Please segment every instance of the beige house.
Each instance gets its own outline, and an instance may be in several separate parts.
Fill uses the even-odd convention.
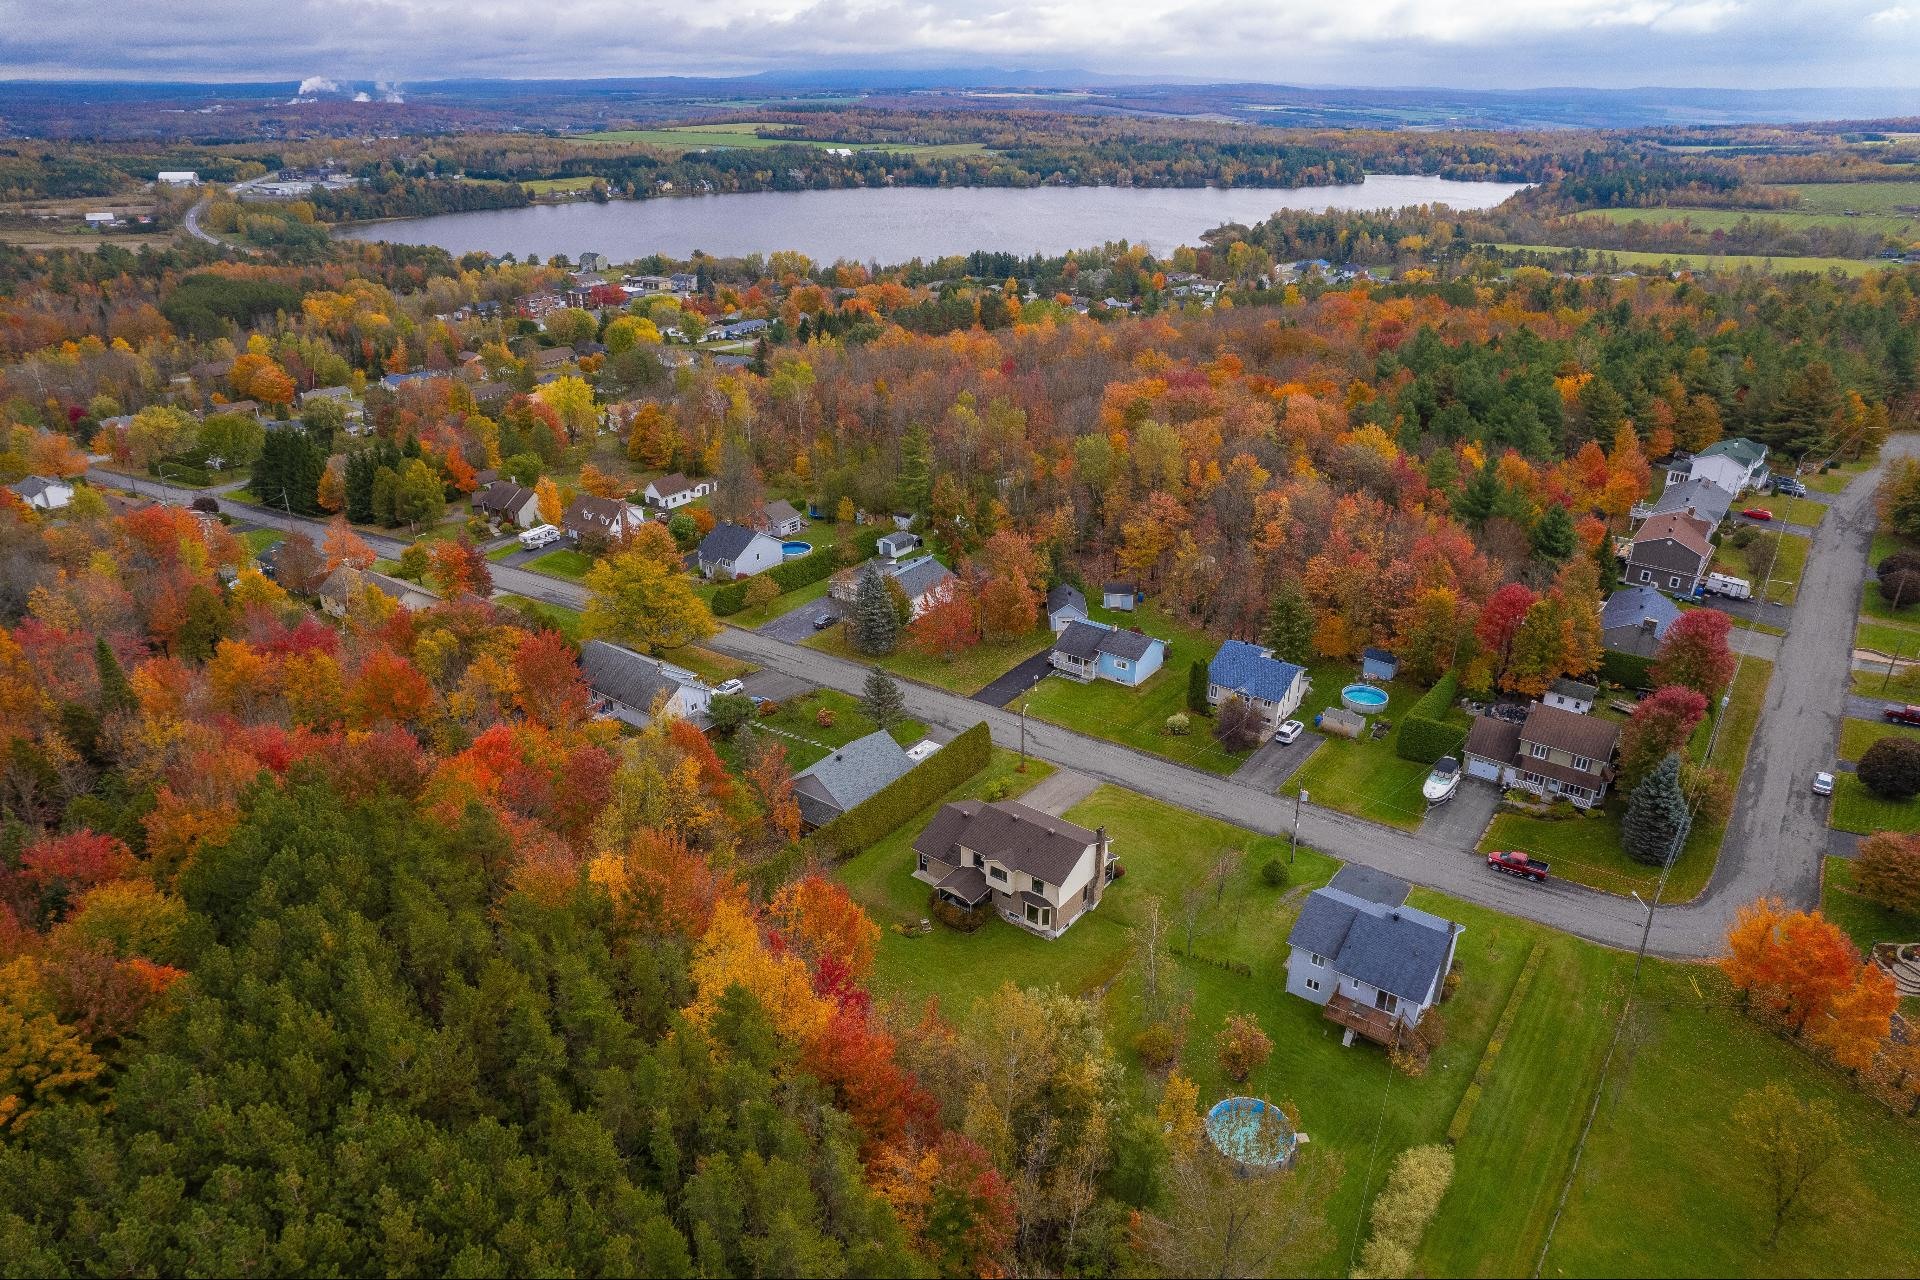
[[[1047,939],[1059,937],[1078,917],[1098,906],[1106,886],[1116,877],[1117,867],[1105,829],[1091,830],[1013,801],[992,803],[970,800],[944,805],[914,843],[916,857],[915,878],[933,886],[942,899],[966,910],[992,903],[1002,919]]]
[[[1564,798],[1580,808],[1599,806],[1614,775],[1612,760],[1619,734],[1618,723],[1535,701],[1521,724],[1489,716],[1477,716],[1464,747],[1466,772],[1471,776],[1527,790],[1547,799]]]

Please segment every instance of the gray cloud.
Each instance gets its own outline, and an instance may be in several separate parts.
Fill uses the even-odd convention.
[[[48,79],[336,80],[413,82],[472,77],[707,75],[828,67],[980,65],[1300,83],[1516,88],[1544,86],[1878,87],[1919,85],[1920,4],[1869,0],[1458,0],[1257,0],[1252,4],[1207,0],[1176,7],[1144,0],[735,0],[716,6],[642,5],[622,0],[278,0],[267,6],[245,0],[72,0],[56,6],[0,0],[0,76]]]

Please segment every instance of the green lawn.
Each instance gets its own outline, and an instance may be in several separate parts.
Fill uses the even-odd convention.
[[[533,598],[510,594],[503,594],[496,598],[499,603],[509,604],[520,612],[537,618],[564,635],[576,644],[582,640],[580,611]]]
[[[932,811],[840,867],[838,874],[884,927],[873,986],[911,1011],[932,997],[958,1021],[1001,982],[1058,988],[1097,999],[1132,1096],[1149,1103],[1157,1086],[1129,1047],[1140,1024],[1138,981],[1131,964],[1144,897],[1159,895],[1173,924],[1168,963],[1192,1013],[1180,1066],[1198,1083],[1203,1104],[1233,1092],[1294,1101],[1311,1140],[1307,1157],[1337,1156],[1342,1173],[1327,1207],[1329,1238],[1323,1251],[1289,1260],[1285,1274],[1345,1275],[1356,1231],[1363,1237],[1367,1200],[1400,1150],[1443,1137],[1530,951],[1543,952],[1459,1150],[1456,1179],[1423,1243],[1419,1272],[1434,1275],[1530,1274],[1599,1077],[1632,957],[1417,889],[1412,902],[1461,923],[1459,992],[1441,1009],[1446,1036],[1423,1077],[1396,1074],[1376,1047],[1346,1047],[1316,1007],[1285,994],[1281,965],[1301,892],[1328,879],[1334,864],[1310,850],[1301,852],[1291,888],[1268,889],[1252,871],[1271,843],[1214,820],[1105,787],[1068,813],[1074,821],[1106,825],[1128,873],[1058,941],[1044,942],[995,919],[977,933],[906,936],[890,927],[926,916],[926,887],[910,877],[910,841]],[[1920,1222],[1907,1209],[1920,1192],[1920,1151],[1912,1126],[1844,1088],[1843,1079],[1742,1019],[1714,970],[1652,961],[1625,1053],[1616,1055],[1592,1138],[1543,1275],[1830,1273],[1839,1257],[1851,1272],[1894,1274],[1920,1245]],[[1756,1239],[1757,1195],[1729,1166],[1729,1110],[1744,1088],[1783,1076],[1804,1092],[1833,1096],[1848,1130],[1845,1213],[1789,1230],[1771,1254]],[[1242,1086],[1227,1082],[1214,1059],[1213,1039],[1231,1013],[1252,1013],[1274,1041],[1273,1057]],[[1181,899],[1196,885],[1196,954],[1253,966],[1251,978],[1182,956]],[[1245,849],[1216,901],[1203,882],[1218,858]],[[1833,1234],[1849,1223],[1878,1234],[1854,1249]],[[1624,1230],[1651,1202],[1660,1230]],[[1011,769],[1003,751],[988,774]]]
[[[1824,519],[1827,512],[1826,504],[1811,499],[1779,494],[1774,494],[1755,499],[1756,504],[1772,511],[1776,518],[1782,521],[1808,526],[1816,526]]]
[[[584,191],[590,188],[597,179],[590,175],[542,179],[526,180],[519,184],[535,195],[565,192]]]
[[[1888,737],[1902,737],[1920,740],[1920,729],[1885,721],[1871,721],[1848,718],[1843,720],[1839,742],[1839,755],[1842,760],[1856,761],[1872,743]]]
[[[845,636],[846,626],[834,626],[804,641],[805,645],[856,662],[881,667],[899,676],[937,686],[969,696],[1026,658],[1050,648],[1054,633],[1043,627],[1027,635],[1008,640],[984,641],[960,653],[950,662],[938,656],[919,652],[905,637],[896,652],[876,659],[854,651]]]
[[[1920,205],[1920,181],[1908,181],[1785,184],[1781,189],[1798,193],[1801,198],[1795,210],[1806,213],[1843,213],[1849,210],[1861,214],[1912,218],[1898,212],[1898,205]],[[1846,219],[1844,225],[1851,225],[1868,219]]]
[[[1164,666],[1140,686],[1131,688],[1099,679],[1084,684],[1063,676],[1049,676],[1036,685],[1027,701],[1031,716],[1215,773],[1230,774],[1245,762],[1250,752],[1227,753],[1211,735],[1212,720],[1196,714],[1190,717],[1190,732],[1184,736],[1169,735],[1163,730],[1168,717],[1186,710],[1190,663],[1209,661],[1218,644],[1203,631],[1168,618],[1151,604],[1141,605],[1133,614],[1111,612],[1097,606],[1088,609],[1092,619],[1135,628],[1168,642]],[[1019,708],[1019,697],[1008,705]]]
[[[1920,701],[1920,666],[1911,666],[1894,674],[1889,681],[1883,665],[1873,669],[1852,671],[1851,688],[1855,694],[1892,701]]]
[[[1920,942],[1920,916],[1892,911],[1863,897],[1856,888],[1853,860],[1829,855],[1824,861],[1821,904],[1822,914],[1845,930],[1863,953],[1878,942]]]
[[[1728,540],[1717,546],[1714,567],[1720,571],[1747,578],[1756,592],[1767,582],[1767,598],[1776,604],[1791,605],[1797,597],[1798,587],[1803,576],[1810,543],[1805,536],[1776,531],[1780,546],[1769,578],[1752,568],[1744,550],[1737,548]]]
[[[1747,268],[1778,273],[1839,271],[1851,275],[1861,275],[1886,267],[1888,263],[1866,259],[1682,253],[1604,249],[1587,249],[1587,261],[1595,264],[1611,258],[1623,268],[1654,267],[1671,270],[1735,271]],[[1571,247],[1534,244],[1495,243],[1492,248],[1502,251],[1522,251],[1551,255],[1571,252]]]
[[[1920,798],[1902,802],[1884,799],[1874,794],[1853,774],[1841,773],[1836,776],[1835,792],[1831,800],[1830,825],[1836,829],[1864,835],[1889,830],[1904,832],[1920,832]]]
[[[1684,221],[1697,229],[1707,231],[1732,229],[1745,220],[1792,230],[1819,227],[1842,228],[1870,233],[1920,236],[1920,217],[1889,212],[1849,218],[1839,210],[1796,209],[1779,211],[1767,209],[1707,209],[1676,207],[1620,208],[1583,211],[1580,217],[1601,219],[1615,223],[1647,223],[1658,225]],[[1908,194],[1907,203],[1920,203],[1920,190],[1909,184],[1885,184],[1891,187],[1904,187]],[[1880,184],[1845,184],[1849,187],[1862,185],[1875,186]]]
[[[1893,622],[1873,621],[1863,617],[1857,624],[1855,641],[1856,646],[1899,657],[1920,657],[1920,620],[1914,626]]]
[[[526,563],[522,568],[576,581],[583,579],[594,563],[594,558],[577,550],[564,548],[548,552]]]
[[[664,656],[666,660],[692,671],[710,684],[716,685],[730,679],[742,678],[760,669],[755,664],[721,654],[699,645],[689,645],[668,651]]]
[[[238,536],[240,541],[250,555],[256,556],[265,549],[286,536],[283,530],[268,528],[261,528],[248,531]]]
[[[835,690],[817,689],[779,705],[774,715],[759,717],[753,722],[757,728],[772,734],[786,748],[788,768],[797,772],[825,757],[831,750],[874,732],[877,727],[860,709],[857,698]],[[916,720],[901,720],[888,731],[903,746],[911,746],[926,736],[925,724]],[[732,770],[740,765],[739,740],[715,736],[716,751]],[[822,726],[816,718],[823,709],[832,715],[832,724]]]
[[[636,143],[681,151],[721,148],[734,149],[764,149],[784,145],[808,146],[817,148],[844,147],[858,151],[888,151],[932,158],[986,154],[986,148],[978,143],[922,144],[890,144],[823,140],[759,137],[756,130],[769,126],[763,122],[728,122],[723,123],[643,129],[610,130],[571,136],[567,141],[594,143]]]
[[[749,607],[722,620],[727,624],[752,630],[805,605],[819,601],[827,595],[831,586],[831,579],[824,579],[799,589],[780,594],[763,607]]]
[[[1401,758],[1395,751],[1398,728],[1377,741],[1365,735],[1354,741],[1330,734],[1303,767],[1288,780],[1288,790],[1306,789],[1313,803],[1408,830],[1417,829],[1427,810],[1419,789],[1430,771],[1429,766]],[[1309,669],[1313,685],[1296,716],[1309,726],[1320,711],[1340,703],[1340,689],[1359,678],[1358,664],[1342,660],[1315,662]],[[1390,697],[1384,713],[1396,726],[1425,690],[1410,681],[1396,680],[1384,686]],[[1464,729],[1468,719],[1457,709],[1450,714]]]
[[[1863,584],[1860,612],[1867,617],[1904,624],[1914,628],[1920,628],[1920,604],[1912,604],[1898,610],[1881,596],[1877,579],[1871,578]]]
[[[1828,471],[1802,478],[1810,489],[1832,494],[1842,493],[1854,477],[1870,469],[1874,464],[1870,458],[1834,464]]]

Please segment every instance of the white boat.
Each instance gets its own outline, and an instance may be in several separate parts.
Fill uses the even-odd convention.
[[[1441,803],[1452,798],[1460,786],[1462,775],[1458,760],[1448,755],[1437,761],[1422,786],[1423,797],[1429,805]]]

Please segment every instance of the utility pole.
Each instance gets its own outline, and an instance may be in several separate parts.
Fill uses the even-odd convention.
[[[1026,723],[1028,700],[1023,697],[1020,710],[1020,761],[1016,771],[1024,774],[1027,770]]]
[[[1881,692],[1885,692],[1895,671],[1895,667],[1899,657],[1897,648],[1888,655],[1887,669],[1882,681]]]
[[[1289,865],[1294,865],[1297,848],[1299,827],[1302,806],[1308,801],[1309,795],[1308,791],[1303,788],[1296,792],[1293,823],[1289,853]]]

